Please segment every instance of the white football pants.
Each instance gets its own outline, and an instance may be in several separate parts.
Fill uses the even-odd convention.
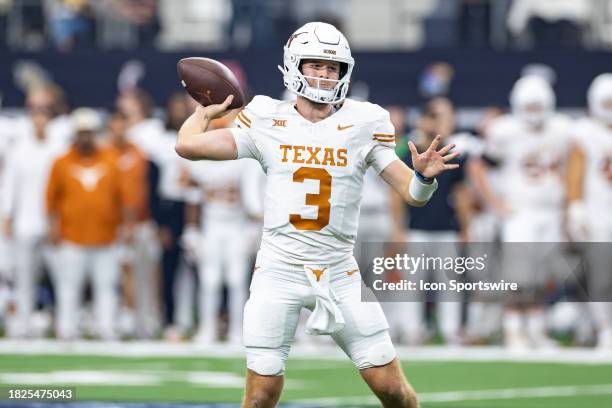
[[[120,265],[116,245],[94,247],[77,245],[69,242],[64,242],[55,249],[54,259],[52,263],[53,277],[56,295],[56,328],[57,336],[62,339],[73,339],[79,336],[78,328],[81,309],[84,284],[88,274],[92,281],[94,304],[94,316],[99,336],[106,340],[116,339],[115,321],[118,305],[118,286],[120,279]]]

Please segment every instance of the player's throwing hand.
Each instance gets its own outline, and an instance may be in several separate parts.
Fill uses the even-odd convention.
[[[198,105],[196,111],[203,119],[213,120],[221,117],[225,115],[230,111],[229,106],[232,102],[235,97],[229,94],[222,104],[215,104],[209,105],[205,107]]]
[[[418,171],[419,173],[428,178],[434,178],[446,170],[450,170],[458,168],[459,164],[445,164],[460,155],[458,152],[449,153],[457,145],[453,144],[448,145],[438,150],[437,149],[442,137],[438,134],[432,142],[427,150],[423,153],[419,154],[413,142],[409,141],[408,143],[411,153],[414,170]]]

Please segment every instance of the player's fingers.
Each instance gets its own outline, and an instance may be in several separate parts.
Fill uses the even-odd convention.
[[[444,170],[451,170],[459,168],[459,164],[448,164],[444,165]]]
[[[234,98],[234,96],[235,95],[231,94],[227,96],[227,97],[223,103],[224,108],[226,108],[230,105]]]
[[[439,144],[441,140],[441,136],[439,135],[437,135],[429,146],[428,151],[436,151]]]
[[[451,144],[446,146],[445,146],[438,151],[439,154],[443,156],[444,155],[457,146],[455,145],[457,144]]]
[[[448,161],[452,160],[460,155],[460,153],[458,152],[454,152],[452,153],[447,155],[442,158],[444,162],[448,162]]]
[[[410,151],[413,157],[419,156],[418,155],[418,153],[416,147],[412,141],[409,141],[408,144]]]

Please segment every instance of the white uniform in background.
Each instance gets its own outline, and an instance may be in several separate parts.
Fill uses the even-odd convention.
[[[591,242],[612,242],[612,128],[597,120],[585,118],[577,122],[573,130],[576,135],[575,142],[585,155],[585,171],[583,185],[583,196],[587,217],[587,240]]]
[[[157,306],[159,302],[154,283],[161,255],[161,246],[158,239],[155,225],[151,219],[137,224],[134,233],[134,241],[126,258],[131,262],[134,273],[134,282],[136,289],[135,295],[137,328],[141,337],[151,337],[159,327],[159,316],[154,312],[160,309]],[[144,153],[148,160],[157,165],[161,171],[166,152],[173,152],[173,148],[164,143],[163,137],[165,130],[161,121],[157,119],[150,118],[128,128],[126,132],[128,141],[136,146]]]
[[[597,346],[603,349],[612,350],[612,306],[610,302],[612,289],[612,252],[608,249],[612,238],[612,110],[604,105],[612,102],[612,74],[602,74],[593,81],[588,94],[589,109],[593,117],[579,120],[574,128],[576,144],[584,154],[585,169],[583,179],[582,199],[579,220],[575,219],[571,206],[569,212],[570,224],[578,222],[586,231],[584,239],[589,243],[585,245],[588,261],[588,289],[593,301],[590,305],[598,335]]]
[[[17,311],[17,320],[15,336],[28,336],[30,332],[29,324],[35,303],[37,282],[40,275],[43,261],[48,263],[50,258],[45,243],[48,231],[48,220],[46,210],[46,190],[51,168],[54,162],[64,151],[64,147],[49,139],[38,141],[30,135],[25,139],[17,142],[6,159],[4,185],[1,203],[2,219],[12,218],[13,222],[13,238],[11,248],[15,264],[15,292]]]
[[[241,179],[258,164],[250,160],[215,162],[207,161],[191,162],[189,168],[191,177],[202,189],[202,214],[201,219],[202,237],[199,255],[200,299],[200,321],[196,341],[207,343],[216,341],[218,333],[218,313],[220,305],[223,283],[227,285],[229,293],[229,323],[228,340],[233,343],[239,343],[241,339],[242,313],[246,297],[247,278],[249,270],[249,252],[252,236],[240,188],[242,183]]]
[[[165,135],[166,131],[163,124],[159,119],[153,118],[147,118],[127,129],[127,135],[128,141],[134,144],[152,161],[159,165],[161,165],[167,157],[168,153],[167,148],[168,144]]]
[[[503,222],[502,241],[513,244],[503,246],[503,274],[506,281],[516,282],[522,290],[520,296],[531,296],[523,301],[543,306],[545,302],[537,292],[549,279],[564,279],[568,271],[563,264],[559,245],[554,243],[566,241],[562,226],[563,209],[565,202],[565,171],[571,145],[572,122],[566,117],[555,113],[555,97],[552,88],[544,79],[533,76],[526,76],[517,81],[510,96],[513,113],[496,119],[491,125],[488,133],[485,154],[499,163],[499,180],[503,188],[501,193],[509,213]],[[505,342],[511,348],[547,347],[553,344],[546,334],[546,320],[543,307],[532,307],[526,313],[508,308],[503,319]],[[516,243],[541,243],[530,246]]]
[[[374,170],[370,169],[365,174],[363,184],[362,198],[360,210],[358,231],[356,239],[354,252],[360,269],[365,270],[369,259],[370,262],[374,256],[380,256],[382,246],[377,244],[391,241],[392,230],[391,187],[379,177]],[[381,304],[391,327],[390,331],[394,336],[394,331],[406,317],[402,307],[403,303],[389,302]]]
[[[258,96],[238,115],[235,122],[238,128],[232,129],[237,145],[238,158],[253,158],[259,161],[267,175],[263,237],[250,290],[250,297],[245,307],[244,330],[244,343],[247,348],[247,367],[263,375],[281,375],[291,346],[302,306],[313,310],[306,328],[312,334],[330,334],[360,369],[388,363],[396,356],[388,333],[388,325],[380,305],[375,302],[361,302],[361,279],[353,254],[365,171],[372,165],[378,174],[393,161],[398,160],[394,150],[394,130],[387,112],[376,105],[347,99],[339,110],[323,121],[312,123],[303,118],[293,107],[293,103],[280,101],[263,96]]]
[[[372,170],[368,170],[365,174],[364,179],[359,221],[359,225],[355,247],[355,253],[359,255],[361,251],[360,244],[370,242],[387,242],[391,238],[392,228],[391,197],[391,187],[385,182]]]
[[[195,255],[198,250],[199,235],[189,235],[189,239],[185,239],[186,233],[190,229],[185,229],[180,244],[183,248],[183,256],[180,260],[175,275],[173,289],[175,303],[173,319],[181,333],[186,333],[194,327],[195,322],[194,305],[196,304],[197,282],[193,266],[197,263]],[[162,200],[181,202],[188,204],[198,204],[201,198],[199,190],[185,185],[185,180],[188,176],[190,162],[178,156],[174,150],[177,136],[177,132],[173,130],[167,130],[161,138],[165,146],[161,149],[159,157],[160,161],[158,193]]]
[[[557,242],[565,240],[562,230],[562,211],[565,198],[564,173],[571,144],[571,122],[566,116],[555,115],[547,120],[542,131],[535,131],[519,118],[509,115],[498,119],[492,124],[487,142],[486,155],[500,161],[500,179],[504,200],[511,214],[504,222],[502,237],[504,242]]]
[[[12,297],[12,292],[9,284],[13,279],[13,264],[10,252],[9,242],[5,236],[4,231],[0,230],[0,320],[5,321],[4,317]],[[10,155],[10,151],[12,147],[13,136],[11,130],[13,129],[12,125],[13,121],[11,119],[0,117],[0,197],[4,197],[6,161]],[[0,229],[2,228],[1,223],[2,216],[0,216]]]
[[[47,126],[47,137],[48,141],[55,145],[62,146],[67,149],[71,142],[74,132],[74,127],[69,115],[61,115],[52,119]],[[31,141],[35,139],[33,126],[29,117],[27,116],[21,116],[13,120],[12,126],[15,132],[17,142],[27,139]]]

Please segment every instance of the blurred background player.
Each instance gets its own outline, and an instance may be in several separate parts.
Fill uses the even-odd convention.
[[[459,256],[454,243],[468,240],[468,228],[470,215],[471,197],[466,184],[465,167],[469,152],[471,135],[456,132],[456,124],[454,108],[450,100],[444,97],[435,97],[427,102],[423,115],[419,118],[415,130],[410,136],[420,151],[425,150],[437,135],[443,135],[442,146],[456,145],[456,151],[462,154],[452,162],[461,165],[456,171],[442,173],[438,179],[438,190],[426,206],[416,208],[405,206],[406,216],[405,224],[408,247],[415,256]],[[461,303],[457,301],[450,301],[440,297],[437,301],[437,320],[441,336],[446,344],[457,345],[461,343]],[[425,309],[425,298],[422,302],[415,301],[397,304],[405,316],[400,325],[403,329],[403,340],[410,344],[418,344],[426,338]],[[435,282],[449,280],[442,270],[432,270],[427,278]],[[412,166],[410,153],[402,157],[411,168]]]
[[[70,143],[73,132],[73,124],[69,114],[69,110],[63,90],[58,86],[50,82],[37,81],[27,90],[26,101],[27,115],[19,117],[13,121],[11,132],[15,139],[32,138],[34,134],[33,129],[33,121],[32,116],[38,112],[44,112],[51,116],[48,124],[47,137],[52,143],[61,145],[67,148]]]
[[[50,239],[54,248],[52,272],[57,301],[56,308],[57,338],[68,340],[79,337],[78,323],[86,277],[90,276],[92,284],[96,333],[102,339],[108,340],[117,339],[116,321],[118,306],[118,286],[120,278],[120,266],[116,244],[120,223],[126,223],[126,239],[131,241],[137,205],[130,201],[129,186],[124,183],[116,161],[116,155],[97,145],[96,136],[101,124],[97,112],[82,107],[73,113],[74,124],[76,132],[73,144],[69,152],[59,158],[53,165],[47,191],[47,207],[50,219]]]
[[[504,274],[508,281],[516,280],[524,289],[520,298],[513,301],[504,314],[504,336],[506,345],[513,348],[544,347],[552,345],[546,331],[543,288],[546,282],[555,278],[553,260],[558,260],[560,256],[548,258],[547,263],[542,265],[543,255],[550,256],[556,248],[555,244],[525,245],[525,243],[557,243],[565,240],[562,223],[565,198],[565,174],[570,143],[571,122],[568,118],[555,112],[555,96],[551,86],[545,79],[537,76],[524,76],[517,81],[510,94],[511,114],[496,118],[489,128],[484,155],[485,161],[500,170],[501,196],[488,192],[486,200],[503,215],[502,241],[511,244],[503,246]]]
[[[224,283],[228,290],[228,343],[240,344],[242,336],[242,316],[246,295],[251,241],[253,237],[245,227],[249,218],[244,201],[248,199],[241,190],[242,180],[250,172],[259,172],[259,164],[253,160],[215,162],[209,161],[190,162],[189,170],[191,179],[202,191],[200,226],[202,238],[198,250],[198,269],[200,284],[200,316],[199,327],[194,341],[205,344],[217,341],[219,332],[219,315]],[[212,129],[226,128],[232,124],[237,112],[233,112],[222,118],[216,120],[211,124]]]
[[[150,185],[149,162],[140,149],[128,141],[126,132],[127,126],[126,116],[117,111],[111,113],[108,119],[108,133],[106,137],[109,150],[116,155],[116,161],[122,182],[126,184],[129,192],[133,197],[135,223],[133,231],[125,232],[133,235],[129,243],[123,243],[121,254],[121,262],[125,269],[124,282],[127,296],[126,303],[135,308],[134,324],[137,336],[141,338],[151,338],[157,330],[157,317],[154,311],[158,309],[158,302],[157,255],[155,248],[150,241],[155,240],[150,211]]]
[[[597,346],[605,350],[612,350],[612,304],[603,300],[609,300],[612,293],[612,253],[606,243],[612,242],[612,180],[612,74],[606,73],[595,78],[588,91],[588,104],[590,117],[581,119],[573,129],[575,136],[575,143],[569,167],[568,194],[568,228],[574,240],[588,242],[584,247],[588,262],[588,278],[587,282],[592,302],[590,306],[597,333]]]
[[[7,156],[5,165],[4,184],[1,199],[1,210],[4,236],[12,242],[10,247],[14,258],[15,268],[14,280],[15,290],[16,317],[11,335],[17,337],[27,337],[36,335],[31,328],[32,315],[38,296],[38,284],[44,262],[48,268],[48,254],[47,249],[48,223],[45,205],[45,195],[50,172],[54,161],[65,150],[62,145],[49,139],[49,124],[51,120],[51,111],[40,109],[31,112],[30,119],[32,127],[31,132],[20,138]]]
[[[161,137],[162,145],[157,189],[157,193],[152,195],[151,207],[158,229],[158,238],[161,249],[161,290],[162,320],[165,338],[171,340],[181,340],[193,324],[193,306],[195,294],[194,259],[191,263],[184,246],[180,242],[185,231],[186,211],[186,203],[199,200],[199,195],[184,181],[189,179],[188,166],[189,162],[175,154],[172,150],[178,130],[184,121],[189,116],[190,108],[195,102],[184,91],[172,94],[166,103],[166,113],[165,128]]]

